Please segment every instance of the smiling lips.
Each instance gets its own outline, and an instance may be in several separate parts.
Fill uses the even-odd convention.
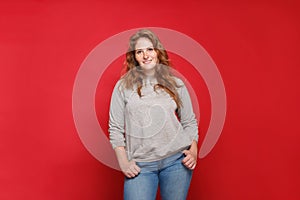
[[[152,62],[152,58],[151,60],[145,60],[144,59],[143,64],[150,64]]]

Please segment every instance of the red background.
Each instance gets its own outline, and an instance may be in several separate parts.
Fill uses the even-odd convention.
[[[300,40],[299,7],[297,1],[287,0],[269,1],[265,0],[257,1],[196,1],[187,0],[182,2],[170,1],[54,1],[47,0],[15,1],[2,0],[0,4],[0,95],[0,199],[6,200],[25,199],[73,199],[122,199],[122,173],[107,167],[90,155],[81,142],[74,125],[72,114],[72,90],[76,74],[81,64],[90,51],[103,40],[120,32],[133,28],[153,26],[174,29],[191,37],[202,45],[211,56],[217,65],[224,81],[227,97],[227,113],[225,125],[219,141],[208,156],[200,160],[194,175],[188,199],[222,200],[257,199],[300,199],[299,187],[300,183],[299,108],[299,50]],[[198,89],[204,93],[199,95],[200,105],[204,118],[200,128],[202,139],[207,128],[210,108],[207,91],[202,88]],[[112,69],[121,64],[121,60],[117,60],[108,69],[99,84],[116,78],[116,73]],[[103,91],[97,93],[97,108],[105,108],[105,103],[100,105],[101,95],[109,96],[110,85]],[[186,61],[173,55],[174,65],[189,66]],[[98,109],[99,123],[104,126],[107,119]]]

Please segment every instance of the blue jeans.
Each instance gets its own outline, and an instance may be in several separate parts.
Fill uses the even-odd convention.
[[[139,175],[133,178],[129,178],[125,177],[124,188],[124,200],[155,200],[158,187],[159,185],[161,196],[163,200],[182,200],[186,199],[190,183],[192,176],[192,171],[185,167],[182,163],[182,159],[185,157],[181,152],[174,155],[158,161],[150,162],[139,162],[135,163],[142,169]]]

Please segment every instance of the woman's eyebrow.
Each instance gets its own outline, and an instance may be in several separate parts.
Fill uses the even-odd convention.
[[[149,48],[155,48],[153,46],[149,46],[144,48],[138,48],[134,50],[143,50]]]

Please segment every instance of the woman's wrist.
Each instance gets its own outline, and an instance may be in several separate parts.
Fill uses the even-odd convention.
[[[190,149],[189,149],[192,153],[197,155],[197,142],[194,140],[193,140],[190,146]]]
[[[128,163],[129,161],[126,154],[125,147],[121,146],[120,147],[116,147],[115,150],[115,154],[116,152],[117,159],[119,163],[120,164],[124,163]]]

